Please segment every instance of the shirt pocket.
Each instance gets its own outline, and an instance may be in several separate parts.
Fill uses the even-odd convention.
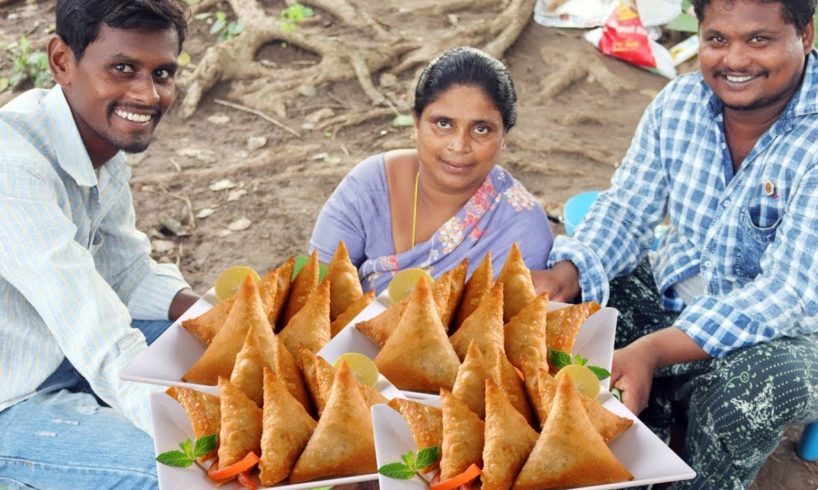
[[[753,196],[740,211],[738,242],[734,252],[735,261],[735,268],[734,272],[737,276],[752,279],[761,273],[760,261],[765,251],[774,239],[783,214],[783,209],[779,199],[762,194],[761,196]]]

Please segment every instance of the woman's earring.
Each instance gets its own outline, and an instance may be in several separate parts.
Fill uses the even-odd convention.
[[[417,131],[415,130],[413,130],[410,136],[410,140],[412,141],[416,141],[417,137]]]

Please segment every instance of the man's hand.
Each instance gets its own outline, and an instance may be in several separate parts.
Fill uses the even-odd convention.
[[[637,415],[647,407],[654,373],[658,366],[658,357],[656,352],[650,348],[649,342],[642,342],[648,337],[644,337],[621,349],[616,350],[613,357],[611,378],[612,386],[622,391],[622,402],[630,411]]]
[[[625,347],[614,352],[611,377],[612,386],[622,391],[622,403],[636,415],[646,408],[649,398],[654,372],[658,368],[684,362],[706,359],[710,356],[684,332],[678,328],[671,326],[640,338]]]
[[[189,308],[199,299],[199,296],[190,289],[185,289],[181,290],[176,294],[171,303],[169,308],[168,317],[170,321],[175,321]]]
[[[575,265],[569,261],[559,261],[551,269],[539,270],[531,270],[532,277],[537,293],[547,292],[550,300],[565,302],[571,302],[580,294],[579,276],[579,272]]]

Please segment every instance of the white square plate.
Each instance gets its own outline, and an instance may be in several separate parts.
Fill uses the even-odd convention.
[[[181,326],[181,321],[198,316],[210,309],[215,300],[212,291],[198,301],[175,322],[152,344],[135,358],[120,374],[120,379],[162,385],[188,387],[211,393],[217,393],[216,387],[183,382],[181,378],[203,354],[207,346]],[[600,310],[585,321],[577,335],[573,351],[588,359],[588,364],[611,370],[614,339],[618,312],[614,309],[605,307]],[[374,359],[380,347],[352,326],[357,323],[371,318],[382,312],[391,304],[385,291],[351,321],[349,327],[344,329],[317,353],[331,363],[340,355],[346,352],[359,352]],[[434,394],[404,391],[408,397],[418,399],[438,396]],[[561,303],[551,302],[548,309],[556,309],[567,305]],[[609,380],[602,380],[602,388],[608,389]]]
[[[634,476],[634,480],[617,483],[582,487],[587,490],[596,490],[626,488],[657,483],[691,479],[695,477],[695,472],[622,404],[609,394],[605,393],[600,398],[604,399],[603,406],[615,414],[636,420],[634,425],[611,443],[610,448],[616,456]],[[408,425],[400,414],[387,405],[376,405],[371,408],[378,466],[401,460],[401,455],[409,451],[418,451]],[[378,475],[380,488],[394,490],[426,490],[428,486],[417,477],[411,480],[398,480]],[[439,406],[438,400],[428,400],[423,402]]]

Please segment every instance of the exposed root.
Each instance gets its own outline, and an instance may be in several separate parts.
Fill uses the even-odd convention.
[[[321,130],[331,128],[333,129],[333,136],[340,130],[351,126],[355,126],[371,120],[378,119],[394,115],[396,113],[390,108],[377,108],[365,112],[350,114],[345,114],[328,119],[322,122],[317,128]]]
[[[180,84],[188,89],[180,106],[181,117],[188,118],[194,113],[206,92],[220,82],[232,81],[229,99],[247,107],[266,112],[272,112],[284,119],[287,115],[287,106],[307,88],[355,79],[373,105],[399,105],[398,100],[391,100],[377,88],[373,80],[373,74],[384,71],[398,74],[427,62],[431,57],[447,48],[462,45],[478,46],[498,58],[513,44],[532,17],[535,0],[458,0],[440,5],[439,10],[445,12],[472,7],[503,9],[489,22],[480,21],[450,29],[430,43],[410,41],[396,29],[392,32],[367,11],[346,0],[301,0],[304,4],[326,12],[350,28],[351,36],[340,38],[328,36],[319,23],[304,23],[289,31],[282,30],[277,19],[263,9],[257,0],[229,0],[233,13],[244,22],[244,30],[235,38],[207,49],[192,75]],[[306,67],[299,67],[295,64],[279,69],[254,58],[261,47],[271,42],[282,42],[316,54],[321,58],[320,62]]]

